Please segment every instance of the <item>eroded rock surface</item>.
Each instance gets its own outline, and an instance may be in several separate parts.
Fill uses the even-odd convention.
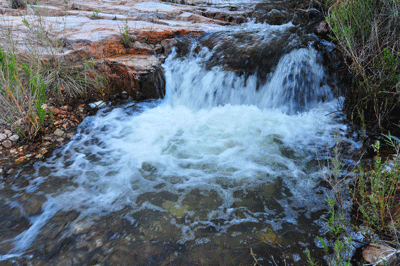
[[[43,58],[48,58],[48,62],[57,61],[65,62],[73,66],[82,65],[85,61],[94,60],[98,74],[106,74],[118,93],[125,91],[134,99],[158,98],[164,95],[164,80],[160,66],[167,54],[171,52],[175,37],[192,36],[199,37],[210,31],[221,30],[221,25],[231,24],[227,22],[202,16],[204,8],[157,1],[146,2],[138,0],[116,1],[92,1],[78,2],[43,0],[30,5],[25,9],[12,9],[8,1],[0,1],[0,12],[4,18],[1,24],[2,31],[11,34],[2,34],[1,43],[9,43],[10,38],[17,43],[18,52],[28,55],[33,49],[43,54]],[[121,39],[125,35],[125,42]]]
[[[27,9],[11,9],[10,1],[0,0],[0,12],[3,16],[1,26],[3,34],[0,38],[0,43],[7,43],[7,38],[11,38],[18,43],[19,52],[28,54],[35,49],[50,61],[61,61],[73,66],[82,65],[85,61],[94,60],[98,74],[105,73],[118,93],[125,91],[134,99],[158,98],[164,95],[164,81],[159,67],[174,45],[174,38],[188,36],[200,37],[212,32],[224,31],[224,26],[252,21],[274,25],[279,25],[291,22],[295,25],[301,25],[308,28],[308,32],[316,32],[322,17],[315,9],[301,5],[301,1],[271,1],[267,3],[255,2],[244,2],[240,5],[228,2],[211,3],[207,1],[197,0],[175,2],[147,1],[142,0],[72,1],[40,0],[28,5]],[[268,49],[261,57],[271,60],[279,56],[274,49]],[[247,51],[246,56],[250,56],[253,51],[250,46],[240,52]],[[206,45],[215,46],[212,40],[205,39]],[[241,36],[233,35],[231,41],[240,40]],[[224,48],[230,45],[228,39],[225,45],[218,45]],[[222,64],[226,64],[229,58],[224,58]],[[214,61],[223,56],[216,54]],[[261,40],[254,40],[256,45]],[[155,86],[148,86],[150,81]],[[234,61],[232,68],[236,66]],[[289,37],[286,41],[291,42]]]

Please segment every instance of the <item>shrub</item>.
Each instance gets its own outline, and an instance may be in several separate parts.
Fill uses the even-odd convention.
[[[361,122],[358,115],[363,113],[365,123],[368,129],[384,131],[398,123],[398,119],[392,116],[399,109],[400,83],[400,0],[348,0],[346,1],[327,1],[332,5],[329,9],[326,16],[328,22],[331,26],[334,36],[347,60],[348,68],[353,79],[351,87],[346,95],[345,108],[351,119]]]
[[[125,48],[128,48],[132,42],[130,32],[129,34],[130,28],[126,19],[122,27],[120,29],[121,41]]]
[[[22,8],[26,8],[26,2],[23,0],[11,0],[11,8],[14,9]]]
[[[393,229],[390,223],[393,217],[391,213],[395,204],[396,189],[400,181],[400,165],[399,152],[400,146],[395,144],[389,134],[386,138],[386,143],[396,149],[396,154],[393,161],[388,164],[384,164],[379,153],[380,147],[380,143],[378,140],[373,146],[378,155],[374,159],[374,166],[372,170],[366,170],[362,167],[359,167],[359,171],[357,183],[354,190],[354,199],[358,206],[358,209],[362,215],[361,219],[364,225],[378,233],[388,233]]]

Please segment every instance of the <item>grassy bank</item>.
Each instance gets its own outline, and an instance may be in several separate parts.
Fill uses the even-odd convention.
[[[329,0],[324,3],[326,19],[332,30],[332,38],[336,41],[342,52],[348,70],[343,74],[351,85],[346,95],[345,109],[350,119],[359,124],[364,124],[367,130],[371,130],[386,133],[390,130],[399,132],[399,118],[396,114],[400,111],[399,101],[400,89],[400,0]]]
[[[363,265],[368,255],[375,254],[377,258],[369,260],[370,265],[400,265],[397,256],[400,246],[399,233],[400,223],[399,194],[400,168],[399,153],[400,147],[387,132],[393,132],[398,136],[400,132],[399,102],[400,88],[400,0],[327,0],[317,1],[323,12],[331,30],[330,38],[335,42],[340,50],[344,64],[341,75],[348,87],[345,97],[344,108],[349,118],[356,124],[360,125],[364,132],[384,134],[381,142],[377,141],[372,146],[375,157],[360,162],[358,167],[344,178],[337,146],[332,157],[332,175],[326,178],[333,188],[334,196],[327,199],[329,210],[326,220],[327,234],[318,239],[327,253],[326,260],[329,265]],[[364,246],[366,250],[363,255],[364,259],[358,257],[358,261],[350,261],[355,246]],[[382,144],[391,149],[390,156],[381,154]],[[363,237],[362,243],[354,241],[355,232]],[[344,204],[345,194],[351,200],[350,204]],[[310,266],[314,264],[310,253]]]
[[[18,31],[7,20],[0,21],[0,32],[1,36],[0,55],[0,122],[7,127],[13,129],[25,140],[33,140],[41,135],[45,123],[51,116],[45,108],[46,104],[59,105],[85,95],[92,89],[105,87],[104,80],[100,75],[95,75],[94,66],[91,62],[84,61],[73,65],[63,60],[62,55],[63,41],[59,36],[53,36],[50,32],[53,25],[46,25],[41,18],[37,16],[22,19],[26,32],[26,38],[18,43],[19,36],[13,33]]]

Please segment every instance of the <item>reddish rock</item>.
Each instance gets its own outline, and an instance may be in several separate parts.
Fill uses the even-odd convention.
[[[119,92],[125,91],[136,100],[152,98],[158,98],[163,97],[165,90],[165,79],[161,70],[160,67],[161,62],[154,56],[124,56],[112,59],[106,61],[106,66],[108,70],[105,72],[109,79],[115,87],[119,89]]]
[[[172,38],[185,36],[200,37],[204,36],[205,32],[200,30],[194,30],[181,29],[177,30],[173,30],[155,31],[142,31],[138,33],[136,38],[138,41],[147,43],[151,44],[155,44],[160,42],[165,39],[170,39]]]
[[[64,131],[58,128],[54,131],[54,133],[55,135],[60,136],[64,135]]]
[[[40,154],[44,155],[44,154],[48,153],[48,150],[44,148],[40,149]]]
[[[15,163],[21,163],[25,161],[26,161],[27,157],[25,156],[24,156],[17,158],[15,161]]]
[[[388,246],[383,245],[379,244],[370,244],[362,253],[363,258],[368,262],[372,264],[382,265],[383,264],[381,260],[383,259],[387,262],[388,262],[395,256],[396,252],[395,253],[396,250]],[[378,262],[381,261],[381,263]]]

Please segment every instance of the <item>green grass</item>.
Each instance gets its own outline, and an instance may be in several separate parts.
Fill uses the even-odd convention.
[[[130,45],[132,41],[130,33],[130,28],[127,20],[125,20],[122,27],[120,29],[121,43],[125,46],[123,47],[128,48]]]
[[[34,138],[40,131],[44,123],[45,113],[41,106],[46,99],[45,89],[46,85],[41,79],[41,76],[34,72],[33,68],[29,65],[24,63],[19,63],[16,55],[12,50],[8,50],[1,47],[0,50],[0,103],[0,118],[11,126],[16,129],[21,136],[27,139]]]
[[[373,169],[367,171],[364,167],[359,167],[357,184],[354,189],[354,198],[359,210],[361,214],[361,219],[364,225],[371,229],[375,232],[381,234],[386,234],[391,232],[393,228],[389,224],[391,221],[391,211],[397,202],[395,202],[396,192],[396,188],[400,181],[400,172],[399,145],[394,143],[394,142],[390,136],[385,136],[387,144],[396,149],[396,154],[390,164],[384,164],[380,155],[380,143],[378,140],[373,146],[378,155],[374,159],[374,164]]]

